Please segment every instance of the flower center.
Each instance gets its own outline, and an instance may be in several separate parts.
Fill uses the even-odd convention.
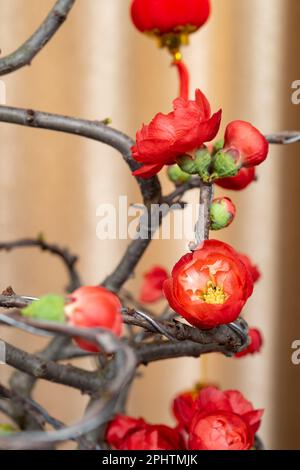
[[[210,280],[207,284],[207,288],[206,292],[201,295],[201,299],[205,301],[206,303],[211,304],[222,304],[227,300],[227,296],[223,288],[224,287],[217,286],[211,281]]]

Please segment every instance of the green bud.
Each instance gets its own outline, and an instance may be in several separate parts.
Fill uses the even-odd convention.
[[[233,151],[226,152],[219,150],[213,158],[213,175],[215,180],[220,178],[236,176],[241,166],[237,162],[237,157]]]
[[[54,295],[47,295],[36,301],[32,303],[25,308],[21,310],[22,315],[36,319],[44,321],[51,321],[59,323],[64,323],[65,319],[64,309],[65,301],[64,296]]]
[[[198,173],[201,178],[204,182],[209,182],[210,180],[210,170],[212,162],[212,158],[208,150],[206,148],[204,149],[200,149],[196,152],[195,156],[195,160],[197,168]]]
[[[210,207],[210,226],[211,230],[220,230],[229,226],[232,222],[235,216],[236,212],[236,207],[229,198],[223,197],[215,199],[212,203]]]
[[[216,154],[219,150],[223,149],[224,145],[224,139],[219,139],[218,141],[214,142],[213,149],[213,154]]]
[[[187,155],[186,154],[181,156],[177,158],[177,163],[179,167],[183,172],[188,174],[190,175],[194,175],[198,173],[195,158],[191,157],[193,156]]]
[[[187,173],[183,171],[182,170],[177,164],[170,166],[167,171],[168,176],[170,180],[174,183],[179,186],[185,183],[190,180],[191,176]]]
[[[184,155],[178,158],[177,162],[182,171],[191,175],[199,175],[204,182],[209,182],[210,178],[210,167],[212,162],[212,158],[209,151],[205,148],[199,150],[195,153],[195,157],[188,155]]]

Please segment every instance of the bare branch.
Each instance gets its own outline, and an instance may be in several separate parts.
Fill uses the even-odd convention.
[[[24,372],[37,379],[43,379],[75,388],[80,390],[84,393],[97,393],[103,385],[103,379],[93,372],[83,370],[71,365],[65,365],[46,360],[36,355],[25,352],[5,342],[6,346],[6,363],[14,368]]]
[[[300,132],[298,131],[281,131],[283,132],[274,133],[267,135],[266,136],[267,141],[271,144],[280,144],[284,145],[297,143],[300,142]]]
[[[0,122],[5,122],[35,128],[45,129],[72,134],[84,137],[104,143],[114,148],[120,152],[131,171],[138,169],[140,165],[132,158],[131,149],[134,142],[126,135],[106,125],[99,121],[92,121],[41,112],[28,109],[23,109],[10,107],[0,106]],[[160,199],[161,189],[158,177],[154,177],[147,180],[136,178],[140,188],[145,204],[148,205],[152,202],[156,202]]]
[[[106,383],[105,392],[101,398],[89,409],[82,420],[75,424],[61,429],[46,433],[42,432],[32,432],[20,433],[12,436],[0,437],[0,444],[1,448],[10,449],[20,449],[25,450],[44,446],[50,443],[54,443],[63,441],[85,435],[104,424],[111,419],[115,412],[116,405],[120,394],[125,389],[132,379],[134,375],[136,367],[136,358],[131,348],[120,341],[107,331],[102,333],[89,331],[85,332],[81,330],[83,336],[96,340],[100,347],[109,354],[114,353],[115,355],[113,362],[115,368],[113,377]]]
[[[54,35],[66,19],[76,0],[58,0],[55,5],[37,31],[21,46],[14,52],[0,59],[0,75],[8,74],[21,68],[27,65],[30,65],[33,58],[38,54]]]
[[[66,289],[69,292],[71,292],[81,285],[81,282],[79,274],[76,268],[76,264],[78,260],[78,256],[71,254],[67,248],[62,248],[56,244],[51,244],[47,242],[42,235],[35,238],[26,238],[12,241],[4,242],[0,242],[0,250],[10,251],[15,249],[36,247],[42,249],[40,250],[45,251],[57,256],[62,260],[65,265],[68,272],[69,278],[69,284]]]

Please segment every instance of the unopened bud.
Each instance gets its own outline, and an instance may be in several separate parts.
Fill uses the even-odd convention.
[[[191,175],[185,172],[176,164],[171,166],[170,166],[167,171],[168,176],[171,181],[177,186],[179,186],[185,183],[190,180],[191,176]]]
[[[220,150],[216,153],[213,159],[213,173],[216,178],[232,177],[237,175],[241,165],[239,161],[239,152],[235,150],[231,149],[226,151]]]
[[[210,207],[210,218],[211,230],[219,230],[227,227],[231,224],[234,219],[236,212],[236,207],[230,199],[226,197],[222,197],[215,199],[212,203]]]

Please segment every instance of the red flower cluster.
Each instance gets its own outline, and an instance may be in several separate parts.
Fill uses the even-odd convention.
[[[160,113],[156,115],[149,125],[143,125],[142,129],[136,133],[136,144],[132,149],[133,158],[138,162],[144,164],[141,168],[135,171],[134,175],[144,178],[148,178],[154,175],[160,171],[164,165],[174,164],[179,156],[194,151],[199,148],[205,143],[214,139],[219,129],[221,117],[221,110],[212,116],[209,102],[200,90],[196,90],[195,101],[189,101],[182,98],[177,98],[173,103],[174,110],[167,115]]]
[[[254,443],[254,437],[260,425],[263,410],[254,410],[250,402],[247,401],[240,392],[231,390],[223,392],[214,387],[206,387],[200,391],[198,395],[185,393],[176,398],[173,405],[173,410],[180,426],[186,431],[188,438],[188,448],[192,450],[247,450],[252,448]]]
[[[159,266],[154,266],[152,269],[144,274],[143,282],[141,288],[139,300],[143,303],[153,303],[159,300],[163,297],[163,286],[164,282],[169,276],[168,272],[163,268]]]
[[[239,358],[244,357],[248,355],[252,355],[256,353],[260,352],[261,349],[263,344],[263,338],[261,333],[259,329],[254,328],[250,328],[248,334],[250,339],[250,343],[248,347],[244,350],[240,352],[235,354],[235,357]]]
[[[121,303],[117,296],[103,287],[93,286],[85,286],[77,289],[69,296],[70,301],[65,307],[65,312],[70,324],[79,328],[103,328],[112,331],[115,335],[120,336],[122,329]],[[75,338],[77,345],[84,350],[91,352],[99,352],[99,348],[94,344],[80,338]]]
[[[214,387],[205,387],[198,392],[184,393],[175,399],[173,405],[173,412],[178,423],[176,429],[161,425],[151,425],[140,419],[135,419],[119,415],[109,424],[106,435],[106,440],[111,447],[118,450],[247,450],[253,447],[255,434],[259,428],[263,410],[255,410],[239,391],[227,391],[223,392]]]
[[[221,324],[229,323],[236,320],[248,298],[253,292],[253,279],[250,272],[241,259],[239,254],[230,246],[222,242],[214,240],[209,240],[204,242],[199,249],[182,257],[173,269],[171,278],[164,282],[164,293],[171,307],[191,324],[199,328],[206,329],[213,328]]]
[[[181,436],[176,430],[164,425],[151,425],[147,423],[142,419],[136,419],[121,415],[119,415],[108,425],[106,436],[106,440],[111,447],[116,450],[180,450],[184,449],[183,440]]]
[[[173,103],[174,110],[166,115],[160,113],[156,115],[149,125],[143,125],[142,129],[137,132],[136,139],[136,144],[132,149],[132,157],[144,166],[137,170],[133,174],[146,179],[158,173],[164,165],[174,164],[179,158],[187,154],[194,159],[194,153],[202,147],[204,143],[210,142],[217,134],[220,126],[221,116],[221,110],[212,116],[209,102],[200,90],[196,90],[195,102],[184,98],[177,98]],[[236,170],[244,169],[233,178],[225,178],[225,184],[223,180],[218,180],[218,184],[235,189],[240,189],[247,186],[255,177],[253,167],[259,165],[267,158],[269,146],[267,140],[258,130],[249,123],[242,121],[233,121],[226,127],[224,147],[221,151],[223,155],[228,156],[229,160]],[[245,171],[248,167],[251,171]]]
[[[153,32],[159,34],[184,31],[189,32],[199,29],[208,19],[210,12],[210,0],[133,0],[131,8],[131,13],[133,22],[137,28],[142,32]]]

